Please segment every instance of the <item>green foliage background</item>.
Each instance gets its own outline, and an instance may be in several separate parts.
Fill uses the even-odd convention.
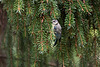
[[[7,50],[8,60],[8,67],[49,67],[49,62],[56,61],[60,62],[59,63],[59,66],[71,67],[99,67],[100,65],[100,20],[100,1],[98,0],[2,0],[2,3],[4,3],[4,9],[6,9],[8,16],[8,21],[6,33],[3,43],[3,47]],[[61,25],[62,27],[62,35],[61,44],[58,44],[56,47],[52,47],[55,38],[53,33],[51,20],[53,19],[57,19]]]

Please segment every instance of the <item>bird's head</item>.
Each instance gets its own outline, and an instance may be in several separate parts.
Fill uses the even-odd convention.
[[[58,20],[52,20],[53,25],[54,25],[58,24]]]

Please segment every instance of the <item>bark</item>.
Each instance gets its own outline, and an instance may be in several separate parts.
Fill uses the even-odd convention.
[[[0,67],[6,67],[6,55],[5,51],[2,47],[2,41],[4,37],[4,34],[7,22],[7,14],[6,10],[3,9],[3,3],[2,5],[0,1]]]

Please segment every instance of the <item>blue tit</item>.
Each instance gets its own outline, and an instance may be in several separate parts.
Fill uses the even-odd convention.
[[[61,38],[61,26],[58,21],[59,20],[52,20],[52,23],[54,27],[53,26],[54,33],[56,37],[55,40],[56,38],[54,45],[53,45],[54,47],[57,43],[58,40],[60,44]]]

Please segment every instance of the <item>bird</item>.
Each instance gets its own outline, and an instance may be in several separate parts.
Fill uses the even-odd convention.
[[[55,42],[53,46],[53,47],[57,44],[58,40],[60,44],[61,39],[61,29],[62,29],[60,24],[59,24],[58,20],[52,20],[52,23],[54,27],[53,26],[53,30],[55,35]]]

